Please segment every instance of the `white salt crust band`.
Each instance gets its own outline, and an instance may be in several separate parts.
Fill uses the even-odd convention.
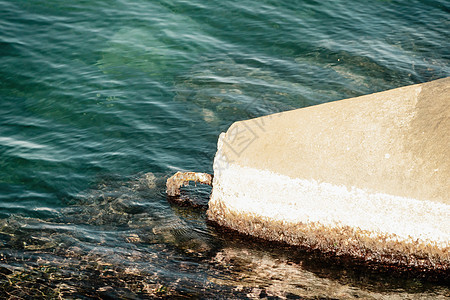
[[[353,187],[338,186],[326,183],[320,183],[313,180],[295,179],[268,171],[259,170],[232,164],[220,168],[215,164],[214,188],[209,205],[213,207],[220,202],[229,211],[282,222],[308,224],[313,223],[322,225],[327,228],[336,228],[349,227],[366,232],[370,238],[376,239],[380,236],[387,236],[394,237],[397,242],[414,242],[430,245],[437,248],[444,249],[450,247],[450,228],[448,224],[450,217],[450,205],[428,201],[418,200],[379,193],[372,193]]]

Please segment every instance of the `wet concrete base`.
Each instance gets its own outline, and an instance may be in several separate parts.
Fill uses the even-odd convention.
[[[406,269],[414,269],[428,272],[449,273],[450,267],[450,255],[448,237],[447,217],[450,213],[447,205],[433,202],[410,199],[383,194],[372,194],[356,189],[350,190],[332,185],[293,179],[268,172],[232,166],[220,172],[220,182],[215,183],[207,213],[209,220],[221,225],[258,238],[290,244],[341,256],[345,255],[373,263],[393,265]]]
[[[344,284],[365,286],[365,282],[373,280],[372,284],[383,281],[389,286],[389,289],[397,289],[392,283],[398,284],[398,288],[409,285],[413,282],[423,285],[434,285],[446,287],[450,286],[450,271],[443,269],[439,270],[433,269],[425,269],[417,267],[406,267],[405,265],[393,260],[383,263],[375,261],[369,261],[361,257],[357,257],[346,254],[338,254],[334,251],[325,252],[318,249],[313,249],[308,246],[292,245],[285,242],[273,241],[240,232],[221,225],[214,221],[208,221],[208,224],[213,227],[223,238],[228,240],[229,243],[253,249],[271,249],[281,256],[288,254],[291,261],[316,274],[320,277],[324,269],[328,272],[325,277],[339,281]]]
[[[240,234],[259,242],[265,243],[269,242],[292,247],[297,247],[301,250],[315,253],[315,259],[324,260],[332,264],[351,268],[375,270],[382,273],[396,274],[405,278],[418,278],[446,285],[450,283],[450,276],[448,261],[442,261],[438,255],[448,255],[448,250],[445,254],[441,249],[432,249],[428,246],[422,245],[426,250],[421,255],[415,254],[409,254],[410,249],[418,245],[406,245],[398,243],[385,243],[383,248],[382,242],[368,241],[363,232],[356,231],[348,227],[330,230],[318,224],[308,225],[299,223],[295,224],[287,224],[283,222],[275,222],[269,219],[262,219],[240,213],[232,214],[232,218],[219,218],[209,221],[212,225],[216,226],[217,230],[234,234]],[[436,256],[431,261],[428,257],[428,251],[436,252]],[[210,212],[220,215],[216,206]],[[374,247],[367,247],[368,243]]]

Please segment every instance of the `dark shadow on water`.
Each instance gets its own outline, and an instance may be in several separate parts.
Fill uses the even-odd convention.
[[[411,293],[425,293],[433,290],[437,287],[444,288],[449,285],[449,274],[423,274],[416,271],[399,269],[394,266],[367,263],[367,262],[349,257],[339,257],[322,253],[317,250],[312,250],[304,249],[277,242],[272,242],[246,235],[240,233],[220,226],[214,223],[207,221],[216,230],[223,240],[223,244],[231,248],[238,249],[244,252],[248,251],[263,252],[273,258],[279,260],[283,260],[289,265],[296,266],[300,269],[313,273],[319,278],[328,279],[339,283],[343,285],[347,285],[378,293],[394,292],[403,291]]]

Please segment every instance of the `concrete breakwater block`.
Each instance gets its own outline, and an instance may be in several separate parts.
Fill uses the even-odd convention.
[[[368,261],[448,272],[450,266],[450,77],[426,83],[404,87],[368,95],[275,114],[235,123],[219,137],[218,148],[214,161],[213,187],[207,215],[209,219],[223,226],[264,239],[283,242],[339,255],[348,255]]]

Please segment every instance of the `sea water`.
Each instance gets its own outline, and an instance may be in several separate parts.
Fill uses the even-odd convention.
[[[198,171],[211,173],[218,135],[235,121],[371,93],[450,76],[450,3],[444,0],[426,1],[351,1],[223,0],[219,1],[179,0],[116,0],[112,1],[0,0],[0,297],[5,298],[141,298],[164,297],[237,298],[382,298],[444,298],[450,295],[448,287],[438,283],[350,266],[319,254],[249,239],[223,230],[206,221],[205,212],[210,190],[206,188],[189,188],[181,195],[198,204],[192,207],[176,205],[166,199],[164,181],[176,171]]]

